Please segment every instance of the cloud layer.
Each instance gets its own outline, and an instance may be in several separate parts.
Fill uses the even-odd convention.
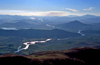
[[[26,11],[14,10],[0,10],[0,14],[7,15],[16,15],[29,16],[66,16],[74,14],[74,13],[69,12],[65,11],[49,11],[41,12],[43,11],[32,12]]]
[[[15,15],[28,16],[62,16],[75,15],[80,16],[88,14],[92,14],[87,12],[88,13],[84,13],[83,11],[83,13],[77,10],[69,8],[66,8],[66,10],[71,10],[69,11],[37,11],[33,12],[35,11],[31,12],[29,11],[15,10],[0,10],[0,15]],[[87,9],[83,9],[86,10],[92,10],[94,8],[92,7],[91,7]],[[97,15],[100,16],[98,14],[94,13],[91,15]],[[34,19],[33,17],[32,19]],[[71,12],[70,13],[70,11],[71,11]]]
[[[69,10],[73,12],[77,12],[79,11],[74,9],[68,8],[65,9],[68,10]]]
[[[87,10],[92,10],[94,8],[92,7],[91,7],[87,9],[82,9],[86,11]]]

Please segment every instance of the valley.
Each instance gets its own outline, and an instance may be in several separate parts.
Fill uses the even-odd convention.
[[[100,0],[0,0],[0,65],[25,65],[100,65],[100,19]]]
[[[68,19],[70,18],[66,16],[66,17],[42,17],[30,16],[32,17],[26,16],[13,16],[1,15],[0,26],[1,30],[0,28],[0,55],[8,53],[13,53],[19,49],[23,48],[28,47],[27,49],[23,50],[22,50],[15,54],[23,55],[27,55],[32,53],[46,51],[50,51],[57,50],[57,51],[69,49],[73,48],[82,47],[98,47],[100,42],[99,40],[100,32],[100,26],[98,22],[94,22],[96,23],[94,25],[93,22],[89,23],[91,22],[87,23],[88,24],[82,22],[81,20],[91,18],[99,18],[96,16],[90,15],[80,16],[70,17],[73,21],[67,21],[67,17]],[[52,39],[49,41],[44,43],[40,43],[29,45],[29,48],[28,46],[23,44],[23,43],[28,42],[43,41],[47,39]],[[64,22],[59,22],[60,20],[60,19]],[[10,22],[8,21],[7,20],[10,20]],[[59,21],[56,20],[59,19]],[[6,19],[6,22],[5,20]],[[64,20],[66,21],[63,21]]]

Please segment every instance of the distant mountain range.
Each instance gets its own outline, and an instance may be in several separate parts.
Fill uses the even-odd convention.
[[[48,17],[42,17],[42,18],[50,21],[57,22],[59,24],[63,23],[67,23],[71,21],[77,20],[83,23],[87,24],[96,23],[100,23],[100,16],[90,15],[76,16],[70,15],[72,16],[66,16],[58,17],[60,16]]]
[[[82,22],[87,24],[88,23],[100,23],[100,16],[91,15],[77,16],[72,15],[68,16],[61,16],[63,17],[55,16],[42,16],[44,17],[40,16],[25,16],[11,15],[0,15],[0,23],[4,23],[7,22],[5,23],[12,22],[13,22],[17,20],[25,20],[29,19],[37,21],[48,22],[46,21],[50,22],[59,23],[57,24],[62,23],[66,23],[74,20],[78,20]],[[27,20],[27,22],[28,22],[28,21]]]
[[[73,31],[84,30],[95,30],[95,29],[99,30],[100,28],[100,16],[89,15],[79,16],[71,16],[73,15],[69,16],[62,16],[64,17],[55,16],[49,17],[51,16],[38,17],[40,16],[18,16],[14,15],[16,16],[8,15],[0,15],[0,28],[6,27],[7,28],[16,28],[21,29],[25,28],[40,29],[48,29],[46,30],[50,29],[54,29],[56,28],[69,31]]]
[[[18,22],[14,23],[4,23],[0,25],[1,28],[5,27],[8,28],[19,28],[17,29],[22,28],[33,28],[34,26],[34,24],[32,24],[25,22]]]

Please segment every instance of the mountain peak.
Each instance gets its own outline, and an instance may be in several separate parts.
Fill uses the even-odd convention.
[[[67,24],[84,24],[80,22],[81,21],[76,20],[74,21],[72,21]]]
[[[59,25],[59,27],[68,31],[75,31],[81,29],[81,30],[85,28],[87,25],[88,27],[88,25],[81,22],[77,20],[73,21],[71,21],[71,22]]]

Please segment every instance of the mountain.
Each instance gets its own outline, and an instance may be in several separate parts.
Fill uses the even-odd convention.
[[[99,23],[97,24],[85,24],[79,21],[75,20],[76,21],[72,21],[68,23],[56,25],[57,28],[60,29],[61,29],[74,32],[76,31],[77,32],[79,30],[95,30],[93,31],[98,30],[100,30],[100,24]]]
[[[30,19],[28,18],[30,17],[26,16],[14,15],[0,15],[0,19],[5,19],[9,20],[7,19],[12,20],[17,20],[26,19]]]
[[[31,18],[27,16],[23,16],[13,15],[0,15],[0,24],[7,23],[15,23],[19,20],[28,19]]]
[[[100,23],[100,17],[94,17],[96,18],[91,18],[80,20],[81,22],[89,24]]]
[[[71,17],[71,21],[76,20],[81,21],[83,23],[87,24],[96,23],[100,23],[100,16],[91,15],[87,14],[88,15],[78,16]]]
[[[100,16],[91,15],[87,14],[87,15],[80,16],[72,17],[72,20],[78,20],[82,22],[82,23],[89,24],[96,23],[100,23]]]
[[[34,24],[30,24],[26,22],[18,22],[14,23],[4,23],[0,25],[0,28],[6,27],[7,28],[22,28],[20,29],[25,28],[33,28],[34,26]]]
[[[100,50],[98,49],[86,47],[81,47],[83,48],[76,48],[67,50],[59,51],[48,51],[35,53],[28,55],[24,56],[26,55],[22,56],[14,54],[9,54],[1,55],[0,58],[1,64],[7,65],[6,64],[12,65],[16,64],[21,65],[19,64],[24,65],[93,65],[91,64],[95,65],[99,65],[100,64],[99,60],[100,56]]]
[[[53,23],[47,20],[41,20],[43,19],[39,20],[38,19],[38,18],[35,19],[22,19],[18,20],[20,19],[16,20],[8,20],[10,21],[4,20],[0,20],[0,28],[6,27],[7,28],[19,28],[17,29],[21,28],[20,29],[26,28],[39,29],[53,29],[55,28],[51,27],[45,25]],[[6,22],[5,23],[5,21],[6,21]]]
[[[61,25],[63,26],[70,27],[74,26],[75,27],[86,26],[86,24],[84,24],[79,21],[75,20],[76,21],[72,21],[68,23]]]
[[[22,28],[26,28],[41,29],[54,29],[54,27],[45,26],[48,25],[46,24],[53,26],[61,24],[61,28],[63,25],[63,28],[67,27],[66,25],[67,23],[68,27],[72,27],[70,25],[71,23],[71,25],[75,24],[71,21],[77,20],[80,22],[76,22],[76,24],[74,25],[79,25],[74,27],[76,28],[77,26],[77,29],[81,29],[82,27],[83,30],[87,28],[86,27],[90,29],[90,28],[94,28],[93,27],[89,25],[85,25],[87,24],[100,23],[100,16],[89,15],[79,16],[72,15],[68,16],[61,16],[63,17],[55,16],[51,16],[53,17],[47,16],[40,17],[38,16],[20,16],[14,15],[16,16],[8,15],[0,15],[0,27],[11,27]],[[23,25],[25,23],[24,22],[28,24],[26,25],[27,24]],[[55,27],[58,28],[59,28],[59,26]],[[69,28],[67,29],[70,30]],[[23,24],[22,23],[23,21]],[[97,27],[96,28],[97,30]]]
[[[95,23],[99,23],[100,21],[100,16],[91,15],[87,14],[88,15],[78,16],[73,15],[58,17],[60,16],[47,17],[41,17],[44,19],[51,21],[55,23],[56,21],[56,25],[57,24],[67,23],[74,20],[82,21],[80,22],[87,24]]]
[[[91,25],[81,23],[80,21],[74,20],[76,21],[72,21],[68,23],[56,25],[58,26],[55,27],[59,27],[58,28],[70,31],[76,31],[80,30],[89,29],[87,27]]]
[[[13,30],[2,30],[1,28],[0,32],[0,36],[19,36],[20,34],[20,37],[29,38],[62,38],[75,37],[80,36],[80,34],[66,31],[57,29],[49,30],[41,30],[35,29],[37,30],[33,29],[27,29]]]
[[[51,16],[53,17],[47,16],[42,16],[44,17],[38,16],[25,16],[11,15],[0,15],[0,24],[3,23],[14,23],[20,21],[20,20],[28,23],[37,23],[37,24],[45,22],[46,24],[52,22],[52,24],[58,24],[67,23],[74,20],[78,20],[82,22],[83,23],[87,23],[85,24],[89,23],[87,24],[94,23],[99,23],[100,19],[100,16],[90,15],[77,16],[73,15],[65,16],[60,17],[58,16]]]
[[[91,18],[97,18],[99,16],[92,15],[86,14],[88,15],[78,16],[73,18],[77,18],[78,20],[83,20]],[[80,19],[78,19],[78,18],[79,18]]]
[[[91,15],[87,14],[88,15],[78,16],[73,15],[58,17],[60,16],[51,16],[53,17],[49,16],[41,16],[43,17],[39,16],[25,16],[11,15],[0,15],[0,23],[6,23],[10,22],[8,23],[13,22],[17,20],[23,20],[26,19],[24,20],[30,19],[31,21],[31,19],[37,21],[42,21],[42,23],[45,19],[46,20],[50,22],[52,22],[56,24],[64,23],[68,23],[69,21],[78,20],[82,22],[83,23],[98,23],[100,20],[100,16]],[[33,18],[34,19],[32,19],[32,18]],[[28,21],[27,20],[27,22],[28,22]]]

